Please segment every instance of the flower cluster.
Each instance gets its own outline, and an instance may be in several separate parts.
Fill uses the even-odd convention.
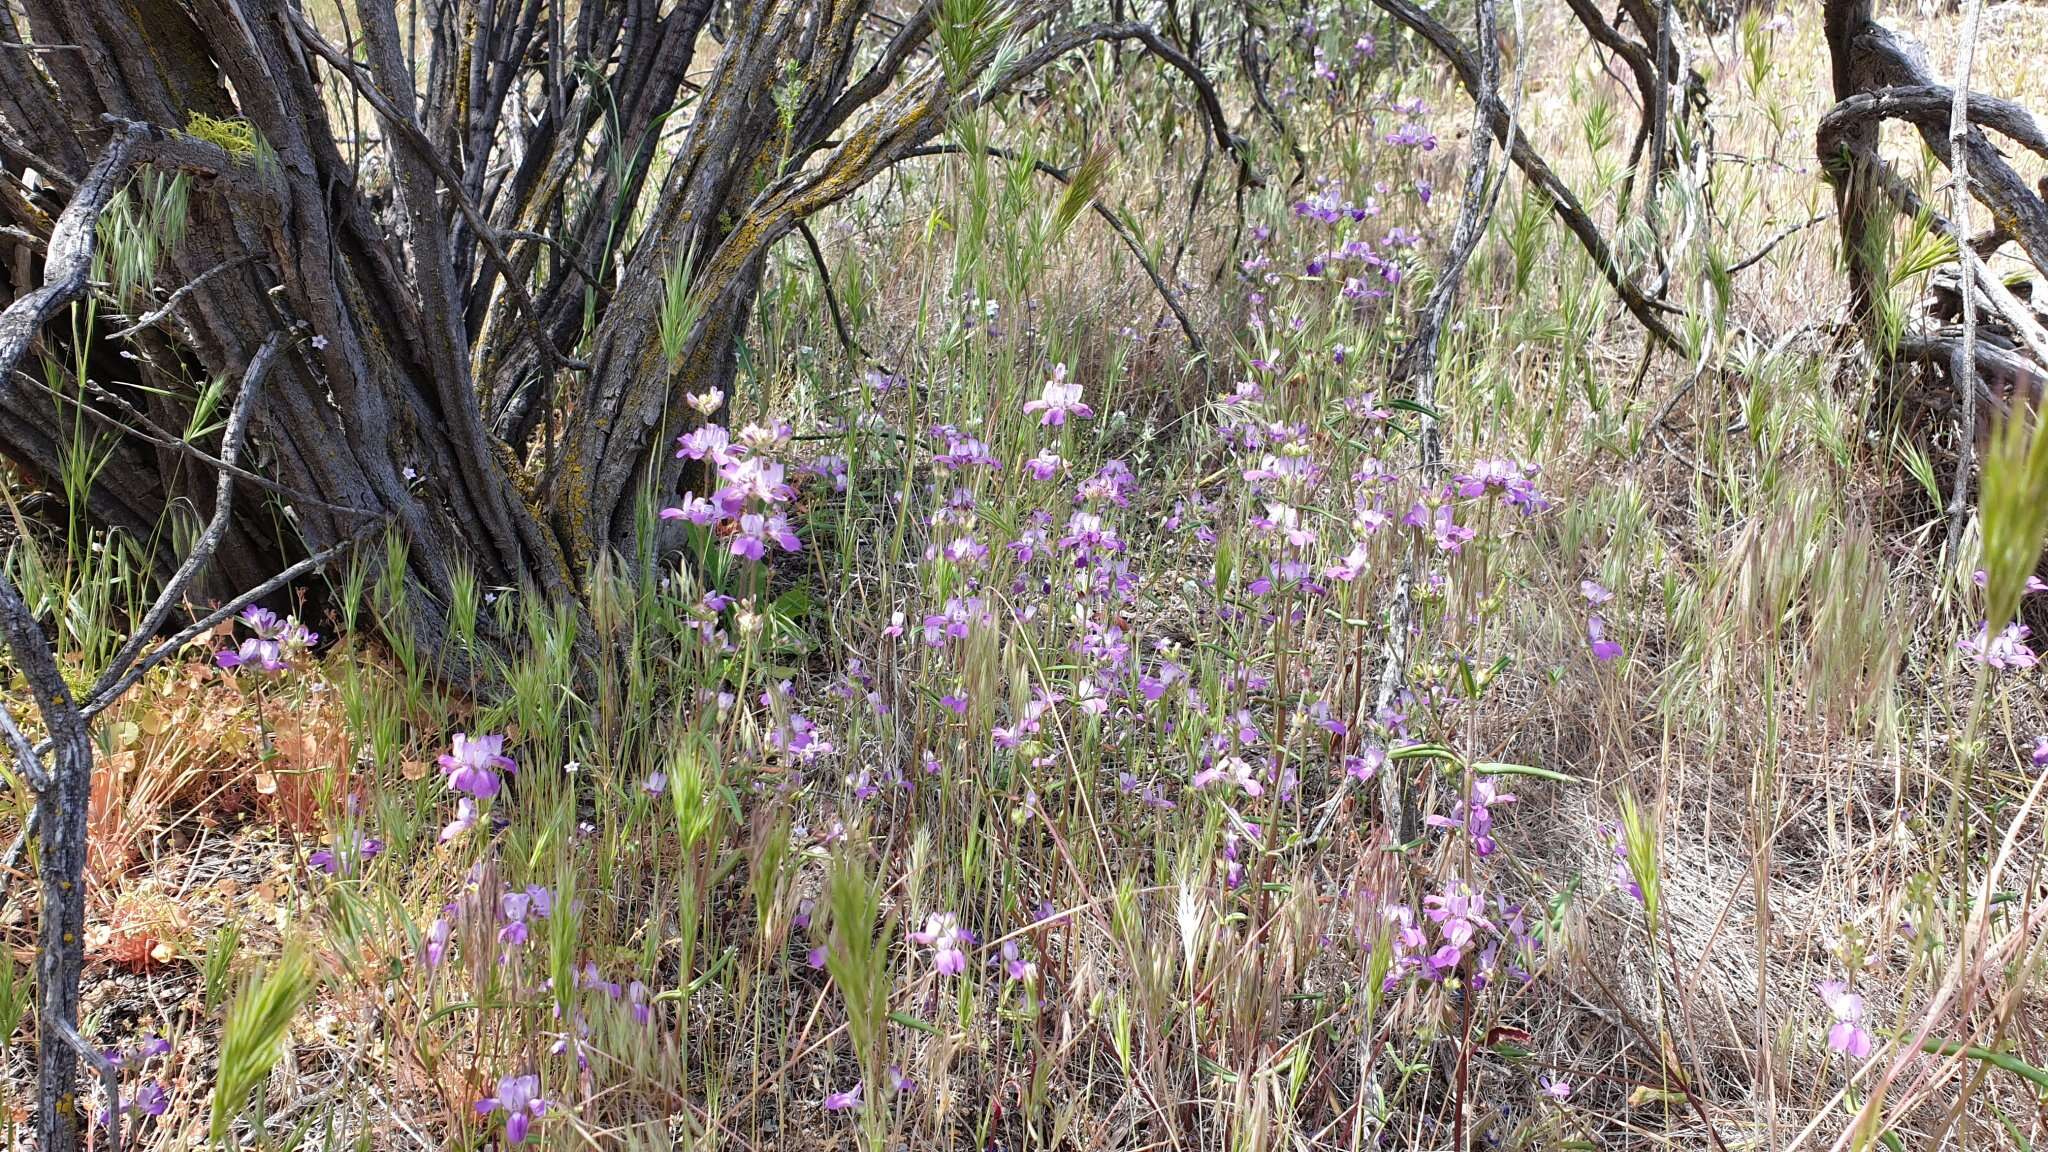
[[[1958,641],[1958,647],[1981,664],[1998,671],[2025,671],[2036,666],[2039,658],[2026,643],[2031,631],[2026,625],[2014,622],[2002,629],[1995,637],[1990,635],[1988,624],[1981,624],[1975,633],[1965,636]]]
[[[763,561],[772,546],[788,553],[800,550],[801,542],[789,520],[786,507],[797,495],[786,479],[786,466],[781,458],[788,452],[792,429],[785,423],[768,426],[748,424],[735,436],[722,425],[708,423],[678,439],[676,457],[710,463],[715,469],[719,485],[709,498],[690,493],[680,506],[664,508],[659,515],[666,520],[683,520],[725,535],[731,554],[753,562]]]
[[[160,1117],[168,1111],[171,1098],[161,1082],[155,1079],[146,1079],[135,1087],[125,1100],[116,1101],[113,1107],[102,1109],[98,1118],[101,1126],[111,1126],[116,1109],[133,1117]],[[164,1037],[152,1035],[144,1038],[132,1051],[115,1048],[102,1050],[101,1055],[107,1062],[123,1072],[141,1069],[150,1062],[169,1057],[174,1048]]]
[[[269,609],[253,606],[241,613],[240,621],[255,634],[245,638],[234,648],[220,650],[214,659],[222,669],[252,668],[270,675],[290,669],[292,660],[302,655],[318,642],[318,634],[307,628],[294,617],[279,617]]]
[[[996,803],[1022,829],[1086,807],[1105,852],[1129,853],[1135,828],[1157,838],[1197,835],[1207,854],[1198,894],[1222,933],[1283,873],[1315,814],[1353,814],[1352,785],[1421,766],[1412,753],[1453,728],[1465,703],[1443,668],[1478,666],[1480,654],[1446,651],[1445,635],[1496,637],[1461,614],[1487,613],[1515,544],[1558,505],[1537,464],[1479,449],[1447,469],[1408,467],[1419,407],[1370,390],[1390,349],[1376,332],[1422,259],[1416,234],[1391,219],[1432,193],[1426,181],[1379,172],[1323,181],[1252,231],[1239,270],[1246,329],[1243,368],[1164,444],[1142,412],[1110,411],[1160,333],[1133,331],[1082,370],[1027,300],[957,300],[953,340],[989,365],[1044,364],[1045,372],[965,398],[879,370],[865,375],[815,457],[787,426],[704,424],[675,442],[709,481],[660,515],[685,522],[691,561],[667,573],[656,613],[680,651],[676,711],[719,741],[717,808],[756,829],[767,805],[788,805],[808,823],[790,828],[781,878],[806,891],[819,858],[867,851],[877,834],[938,805]],[[553,1108],[540,1086],[601,1080],[603,1064],[583,1013],[652,1022],[657,1000],[604,953],[545,948],[578,927],[560,892],[498,879],[498,846],[526,845],[527,821],[559,795],[536,770],[549,740],[521,736],[518,789],[504,736],[459,734],[440,761],[455,810],[441,837],[486,861],[416,942],[425,981],[496,981],[555,1006],[555,1023],[478,1107],[516,1144]],[[1416,998],[1467,996],[1531,977],[1543,939],[1500,894],[1496,820],[1513,819],[1506,770],[1476,777],[1426,822],[1464,863],[1457,879],[1405,905],[1350,887],[1378,974]],[[1068,982],[1067,956],[1040,923],[981,948],[967,924],[990,925],[1017,905],[1004,901],[923,909],[878,968],[912,976],[895,994],[1031,1014]],[[815,646],[761,602],[771,556],[802,549],[796,479],[809,476],[845,495],[817,513],[849,515],[837,537],[888,565],[886,577],[859,586],[877,614]],[[705,780],[636,760],[624,772],[575,775],[574,798],[604,840],[689,807]],[[835,982],[814,903],[765,884],[758,892],[764,954],[780,956],[792,982]],[[1376,46],[1323,30],[1294,48],[1315,91],[1351,84]],[[1381,100],[1360,140],[1389,140],[1412,166],[1436,143],[1421,106]],[[1403,573],[1412,682],[1374,691],[1393,574]],[[823,1096],[826,1112],[860,1113],[916,1086],[880,1059]],[[1587,580],[1583,623],[1596,661],[1622,655],[1602,614],[1613,595]],[[361,846],[340,838],[324,859],[339,875]],[[725,411],[722,395],[688,399],[708,421]],[[909,885],[906,901],[963,899]],[[1542,1089],[1557,1104],[1573,1091],[1560,1077]]]
[[[1492,806],[1513,803],[1516,799],[1515,795],[1499,793],[1497,781],[1491,777],[1474,780],[1471,792],[1466,799],[1459,801],[1449,817],[1433,814],[1425,818],[1425,825],[1449,829],[1462,828],[1471,839],[1475,855],[1482,858],[1491,856],[1498,847],[1492,836]]]

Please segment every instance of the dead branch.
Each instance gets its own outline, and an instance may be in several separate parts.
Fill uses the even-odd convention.
[[[125,182],[134,165],[137,148],[147,135],[138,125],[118,129],[58,219],[50,238],[45,263],[43,285],[19,298],[0,313],[0,399],[8,394],[13,371],[49,318],[86,294],[100,215]]]
[[[205,633],[236,616],[245,609],[289,586],[303,576],[324,571],[328,563],[390,525],[383,522],[364,525],[357,533],[308,556],[215,608],[165,640],[136,662],[119,678],[93,694],[79,711],[81,719],[90,720],[115,703],[147,673]]]
[[[589,365],[555,348],[542,322],[544,318],[522,279],[516,276],[498,234],[466,194],[464,181],[420,128],[416,118],[402,109],[353,61],[325,40],[296,9],[285,9],[298,40],[345,77],[447,189],[456,206],[497,267],[504,271],[507,287],[530,322],[527,328],[535,347],[559,370],[586,371]],[[415,195],[430,205],[434,199],[431,189],[415,188]],[[456,294],[449,293],[452,305]]]
[[[1488,129],[1489,106],[1496,98],[1499,64],[1493,0],[1477,0],[1475,38],[1480,47],[1472,129],[1457,223],[1417,330],[1400,355],[1393,376],[1410,384],[1421,412],[1419,444],[1422,485],[1433,489],[1442,476],[1441,438],[1433,412],[1442,328],[1461,290],[1464,273],[1505,183],[1506,164],[1489,178],[1492,136]],[[1420,563],[1412,556],[1398,578],[1388,613],[1374,716],[1391,707],[1405,682],[1412,655],[1409,638],[1414,622],[1413,585],[1421,578]],[[1407,769],[1391,761],[1380,768],[1379,795],[1382,818],[1391,822],[1396,843],[1406,843],[1420,834],[1421,810]],[[1337,813],[1349,782],[1348,775],[1331,798],[1307,843],[1319,842]],[[1511,115],[1507,135],[1515,133]]]
[[[1836,146],[1849,131],[1869,120],[1898,119],[1920,126],[1945,129],[1957,100],[1952,89],[1937,83],[1902,87],[1888,87],[1846,98],[1823,114],[1818,131],[1819,139]],[[2043,157],[2048,157],[2048,136],[2028,110],[2012,101],[1972,91],[1967,98],[1967,125],[1995,130]]]
[[[1422,37],[1450,62],[1467,94],[1480,103],[1493,136],[1507,148],[1514,163],[1549,199],[1554,213],[1574,235],[1630,313],[1660,345],[1671,351],[1682,351],[1683,343],[1663,319],[1663,314],[1677,314],[1679,310],[1650,298],[1622,268],[1608,241],[1575,196],[1518,129],[1512,127],[1510,115],[1496,96],[1485,94],[1480,81],[1480,68],[1471,51],[1435,17],[1408,0],[1373,0],[1381,8]]]
[[[814,233],[807,224],[800,222],[797,229],[807,248],[820,281],[821,291],[827,304],[830,319],[843,348],[850,358],[871,358],[850,332],[832,284],[828,264]]]
[[[19,769],[32,790],[39,793],[47,789],[48,779],[42,768],[39,756],[4,703],[0,703],[0,730],[14,755]]]
[[[224,468],[217,480],[214,513],[182,563],[165,584],[125,644],[115,653],[87,696],[98,697],[120,678],[167,619],[193,577],[206,565],[226,533],[232,512],[235,475]],[[220,458],[231,470],[235,465],[262,387],[285,343],[286,332],[273,332],[251,357],[223,433]]]
[[[1835,212],[1830,211],[1815,214],[1804,221],[1784,227],[1758,247],[1754,252],[1728,267],[1727,274],[1732,276],[1760,263],[1779,245],[1797,233],[1832,218]]]
[[[153,327],[168,318],[178,305],[215,277],[223,273],[256,264],[260,261],[256,255],[251,254],[218,263],[175,289],[159,307],[145,314],[126,326],[110,333],[109,339],[125,339]]]
[[[1949,88],[1933,79],[1919,50],[1867,17],[1848,43],[1852,82],[1862,82],[1824,116],[1817,140],[1826,150],[1820,155],[1824,164],[1839,164],[1841,145],[1874,152],[1878,121],[1887,118],[1902,118],[1913,124],[1938,161],[1953,168],[1947,119],[1953,98]],[[2019,175],[1975,125],[1989,127],[2047,156],[2048,137],[2024,110],[2004,101],[1970,92],[1967,106],[1972,126],[1966,137],[1970,192],[1991,211],[1993,220],[2010,232],[2039,269],[2048,270],[2048,205]]]
[[[1968,0],[1958,52],[1960,56],[1949,112],[1949,158],[1954,178],[1951,227],[1959,258],[1970,266],[1980,262],[1968,246],[1969,215],[1968,138],[1970,131],[1970,78],[1981,9],[1980,0]],[[1961,422],[1964,433],[1958,445],[1959,460],[1952,486],[1946,554],[1953,565],[1960,549],[1974,455],[1977,420],[1977,390],[1974,386],[1976,337],[1976,293],[1965,290],[1962,295],[1962,329],[1953,376],[1964,385],[1961,389]]]
[[[1290,188],[1297,186],[1305,179],[1308,169],[1308,159],[1291,127],[1271,98],[1267,79],[1270,66],[1263,63],[1254,35],[1253,4],[1247,3],[1242,6],[1242,21],[1238,44],[1240,66],[1251,86],[1255,107],[1274,129],[1294,160],[1295,170],[1289,181]],[[1264,28],[1258,25],[1257,30],[1263,34]]]
[[[1182,73],[1196,92],[1207,125],[1218,144],[1237,161],[1240,188],[1263,186],[1263,180],[1256,171],[1246,142],[1233,131],[1213,83],[1202,68],[1166,40],[1149,24],[1131,22],[1085,26],[1053,37],[990,80],[978,102],[985,105],[1049,63],[1091,43],[1134,40],[1162,62]]]
[[[65,1149],[77,1147],[81,1110],[76,1107],[76,1053],[63,1033],[77,1017],[84,937],[84,873],[92,756],[88,730],[37,621],[5,573],[0,570],[0,636],[4,636],[13,661],[35,698],[54,753],[46,787],[38,796],[42,900],[37,967],[38,1078],[40,1094],[37,1126],[40,1148]],[[81,190],[93,187],[89,178]]]

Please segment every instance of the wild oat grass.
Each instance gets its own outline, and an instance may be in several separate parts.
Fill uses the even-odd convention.
[[[1298,187],[1277,141],[1238,235],[1226,167],[1170,86],[1105,46],[1021,106],[956,125],[957,153],[920,159],[815,224],[855,348],[841,343],[804,246],[777,252],[729,402],[731,419],[678,441],[709,483],[659,516],[689,524],[687,549],[607,560],[582,616],[550,592],[456,575],[444,650],[418,645],[400,542],[336,575],[317,651],[296,621],[257,616],[163,677],[204,681],[237,755],[139,758],[143,775],[203,763],[207,786],[128,785],[187,803],[127,821],[136,866],[91,878],[116,894],[154,878],[187,908],[196,939],[124,972],[100,957],[87,983],[85,1035],[123,1053],[128,1129],[142,1146],[993,1148],[2031,1147],[2041,1139],[2041,690],[2022,625],[2041,537],[2043,438],[2017,421],[1986,456],[1981,521],[1945,556],[1939,476],[1953,433],[1875,379],[1847,340],[1830,202],[1810,145],[1829,92],[1816,12],[1754,10],[1687,47],[1710,84],[1711,172],[1659,190],[1670,296],[1688,310],[1683,355],[1653,354],[1541,198],[1510,175],[1445,338],[1434,407],[1424,412],[1387,380],[1453,217],[1467,107],[1427,51],[1348,7],[1292,41],[1273,78],[1310,168]],[[1565,12],[1528,5],[1506,30],[1517,121],[1642,269],[1657,258],[1644,220],[1618,220],[1632,91],[1570,33]],[[67,605],[66,658],[92,668],[133,590],[132,540],[25,533],[8,563],[42,608]],[[1993,90],[2039,72],[2046,29],[2032,8],[1988,12],[1979,73]],[[1926,225],[1900,220],[1886,238],[1894,312],[1913,306],[1937,260]],[[0,1035],[9,1103],[27,1107],[21,969],[0,949]],[[941,68],[987,51],[999,6],[948,0],[940,16]],[[1198,360],[1129,249],[1089,207],[1114,206],[1209,342]],[[670,281],[659,335],[672,361],[703,314],[683,263]],[[101,725],[163,731],[169,695],[142,691]],[[1450,488],[1417,476],[1421,418],[1439,420]],[[1396,777],[1424,819],[1404,843],[1380,800]],[[507,657],[478,642],[480,620],[525,640]],[[1940,16],[1892,13],[1945,52]]]

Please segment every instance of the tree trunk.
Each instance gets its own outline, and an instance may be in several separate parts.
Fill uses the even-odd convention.
[[[1823,159],[1823,163],[1832,163],[1839,231],[1850,289],[1852,316],[1868,337],[1874,337],[1875,309],[1880,273],[1881,252],[1875,248],[1874,224],[1886,216],[1874,192],[1872,174],[1857,158],[1876,154],[1879,124],[1873,119],[1856,128],[1848,141],[1850,155]],[[1833,92],[1838,103],[1864,90],[1870,81],[1852,43],[1872,21],[1873,0],[1828,0],[1824,7],[1824,29],[1830,55]]]
[[[31,167],[62,180],[77,167],[38,157],[83,157],[113,117],[157,127],[159,163],[192,177],[185,237],[170,250],[157,280],[184,287],[151,333],[162,354],[118,359],[100,334],[86,349],[105,394],[85,400],[104,424],[131,404],[168,430],[186,426],[195,375],[234,377],[268,331],[301,324],[314,335],[279,364],[256,424],[282,498],[242,510],[216,577],[240,585],[285,559],[387,524],[406,540],[411,629],[427,649],[442,647],[452,571],[466,561],[486,586],[529,584],[572,593],[604,552],[631,550],[642,493],[671,498],[686,477],[666,444],[698,420],[684,396],[729,388],[768,252],[800,224],[931,141],[956,113],[970,112],[1078,46],[1134,40],[1194,83],[1214,137],[1252,173],[1200,68],[1142,23],[1051,28],[1059,5],[1010,10],[968,59],[934,67],[937,3],[921,4],[882,43],[862,44],[868,0],[752,0],[733,6],[731,34],[657,191],[646,188],[653,157],[713,4],[690,0],[659,17],[644,0],[583,4],[570,17],[543,0],[484,6],[462,0],[421,63],[408,57],[391,0],[358,0],[358,56],[333,45],[295,8],[217,0],[25,0],[33,42],[81,46],[82,52],[0,51],[0,163],[0,214],[26,233],[47,234],[47,211],[18,178]],[[104,525],[144,534],[193,483],[190,455],[107,432],[118,467],[92,491],[93,513]],[[60,473],[70,412],[23,392],[0,449],[46,483]],[[670,364],[660,334],[675,269],[688,266],[695,323]],[[365,185],[360,137],[373,120],[389,189]],[[354,114],[332,123],[327,85],[354,92]],[[14,260],[17,293],[35,278],[33,243]],[[1006,59],[998,32],[1037,46]]]
[[[165,0],[122,5],[31,0],[26,6],[38,41],[90,45],[91,70],[50,69],[59,86],[54,100],[99,133],[102,114],[182,128],[191,113],[245,119],[261,150],[223,150],[222,172],[196,180],[183,240],[169,253],[166,279],[183,284],[207,277],[174,318],[193,361],[204,373],[233,377],[268,332],[304,322],[318,339],[289,353],[276,371],[257,423],[276,478],[293,493],[295,540],[279,538],[281,525],[254,501],[235,526],[239,547],[224,548],[217,580],[246,586],[258,572],[275,571],[287,552],[318,549],[378,522],[404,533],[421,640],[439,647],[450,572],[465,557],[486,584],[568,585],[559,547],[522,500],[475,404],[458,298],[444,291],[454,277],[444,229],[417,173],[399,182],[412,269],[371,215],[352,168],[338,151],[320,91],[280,6],[247,14],[223,0],[204,0],[190,10]],[[121,462],[93,492],[93,512],[105,524],[146,533],[181,484],[130,441],[120,443]],[[0,446],[40,478],[55,475],[67,414],[22,392],[13,409],[21,428]],[[160,396],[191,393],[174,371],[139,362],[127,379],[111,375],[107,385],[151,386]],[[40,84],[23,51],[0,53],[8,89]],[[394,70],[388,24],[365,20],[386,69]],[[165,426],[183,427],[173,410]]]

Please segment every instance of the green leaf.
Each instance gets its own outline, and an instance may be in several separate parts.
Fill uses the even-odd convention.
[[[1930,1037],[1920,1043],[1922,1051],[1937,1055],[1950,1056],[1960,1054],[2017,1075],[2033,1083],[2038,1091],[2048,1092],[2048,1071],[2030,1064],[2012,1054]]]
[[[1418,743],[1398,746],[1389,750],[1388,755],[1390,760],[1398,761],[1412,759],[1441,759],[1456,762],[1461,762],[1460,758],[1454,750],[1445,745],[1434,743]]]
[[[893,1022],[930,1035],[940,1035],[942,1031],[938,1026],[922,1019],[900,1011],[892,1011],[887,1018]]]
[[[1580,778],[1553,770],[1530,765],[1502,762],[1476,762],[1471,766],[1474,773],[1481,775],[1521,776],[1543,779],[1559,783],[1577,784],[1585,782]]]
[[[1402,398],[1387,401],[1386,405],[1389,409],[1409,412],[1429,417],[1442,422],[1446,418],[1439,410],[1411,399]]]

